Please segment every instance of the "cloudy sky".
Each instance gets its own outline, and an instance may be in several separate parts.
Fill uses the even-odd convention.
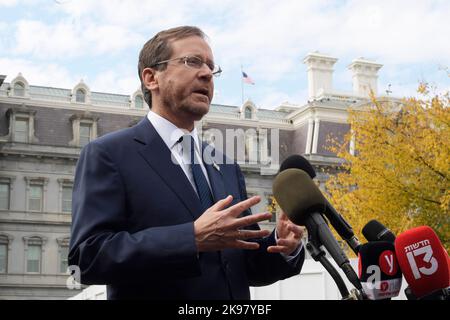
[[[347,68],[353,59],[360,57],[383,64],[379,74],[379,92],[385,92],[389,84],[394,96],[413,96],[420,80],[436,85],[441,90],[450,90],[450,1],[400,0],[353,1],[295,0],[180,0],[176,1],[152,0],[0,0],[0,74],[6,74],[8,83],[21,71],[30,84],[71,88],[82,78],[93,91],[132,94],[139,86],[137,71],[137,58],[142,45],[159,30],[181,25],[197,25],[209,36],[216,62],[225,70],[216,81],[215,103],[237,105],[241,103],[241,67],[257,84],[244,86],[244,98],[253,100],[260,108],[272,108],[283,102],[302,104],[307,100],[307,76],[303,58],[310,52],[316,51],[338,58],[335,68],[333,86],[336,92],[351,92],[351,73]]]

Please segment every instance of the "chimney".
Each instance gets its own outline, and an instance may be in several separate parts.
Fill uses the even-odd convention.
[[[358,96],[363,96],[368,97],[371,89],[376,96],[377,93],[377,83],[378,77],[377,73],[379,69],[384,65],[378,64],[374,62],[366,60],[362,57],[352,61],[348,68],[352,71],[353,93]]]
[[[317,97],[323,93],[328,93],[332,91],[332,83],[333,67],[337,60],[338,59],[316,52],[310,53],[304,58],[303,63],[307,65],[308,82],[308,86],[309,98],[311,100]]]

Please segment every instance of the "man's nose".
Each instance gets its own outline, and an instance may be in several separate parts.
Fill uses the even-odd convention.
[[[210,80],[211,80],[213,76],[212,71],[205,62],[203,64],[199,71],[199,77],[203,78],[209,81]]]

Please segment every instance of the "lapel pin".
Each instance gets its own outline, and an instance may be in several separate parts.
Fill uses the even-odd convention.
[[[214,161],[213,166],[216,170],[220,172],[220,168]]]

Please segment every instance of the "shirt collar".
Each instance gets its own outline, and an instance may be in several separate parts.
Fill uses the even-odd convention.
[[[195,146],[198,152],[200,150],[199,145],[199,140],[197,130],[195,127],[191,132],[185,129],[179,128],[171,122],[161,116],[150,110],[147,115],[147,117],[150,122],[161,137],[170,150],[178,142],[183,135],[191,135],[195,142]]]

